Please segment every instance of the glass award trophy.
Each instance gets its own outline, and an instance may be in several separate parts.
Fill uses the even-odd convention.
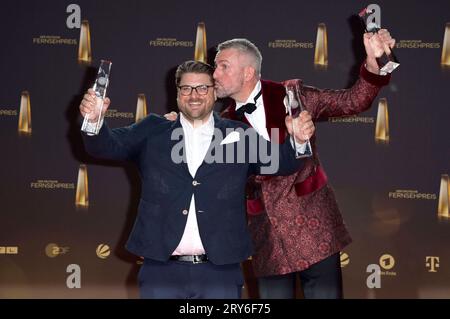
[[[285,104],[288,113],[293,119],[298,117],[304,109],[301,101],[299,96],[299,92],[298,83],[293,84],[289,84],[285,86],[286,91]],[[295,127],[293,124],[292,128],[293,136],[291,136],[295,150],[296,158],[303,158],[312,156],[312,150],[311,145],[309,140],[307,140],[305,150],[303,154],[298,152],[298,146],[299,146],[294,137],[295,135]]]
[[[385,74],[390,73],[396,69],[400,65],[396,57],[393,52],[391,48],[386,48],[383,55],[381,57],[377,58],[377,62],[380,68],[380,74],[384,75]],[[364,8],[358,15],[362,22],[365,29],[365,32],[376,33],[382,28],[376,21],[369,21],[374,13],[374,10],[370,10],[368,6],[368,8]]]
[[[89,114],[86,114],[82,125],[81,130],[87,133],[96,135],[99,133],[101,126],[103,122],[104,114],[102,114],[103,105],[104,99],[106,95],[106,90],[109,83],[109,79],[111,67],[112,63],[110,61],[102,60],[96,77],[96,79],[92,89],[94,90],[96,97],[96,101],[95,110]],[[94,119],[97,117],[95,121],[90,119]]]

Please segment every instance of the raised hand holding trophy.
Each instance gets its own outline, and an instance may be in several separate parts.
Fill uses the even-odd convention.
[[[111,67],[112,63],[110,61],[102,60],[101,61],[93,88],[96,96],[96,103],[94,112],[85,115],[81,129],[83,131],[89,134],[97,135],[99,133],[104,116],[102,113],[104,99],[106,95],[106,90],[108,86]],[[93,121],[90,119],[95,119],[98,114],[97,120]]]
[[[298,117],[304,108],[300,99],[299,94],[299,90],[298,83],[292,84],[290,83],[285,85],[286,92],[285,103],[286,108],[288,113],[293,119]],[[296,126],[292,125],[292,131],[293,133],[291,137],[294,145],[296,158],[303,158],[312,156],[312,150],[311,145],[308,139],[305,150],[303,154],[298,152],[298,144],[294,138],[295,134],[295,127]]]
[[[372,4],[360,11],[359,16],[364,27],[366,32],[374,33],[378,33],[381,28],[380,21],[380,8],[377,4]],[[377,58],[377,62],[380,68],[380,74],[385,74],[390,73],[396,69],[400,65],[398,61],[391,48],[387,45],[384,49],[384,53],[381,57]]]

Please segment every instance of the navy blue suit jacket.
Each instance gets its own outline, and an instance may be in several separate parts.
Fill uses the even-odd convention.
[[[243,123],[221,118],[214,113],[215,128],[220,134],[214,134],[208,153],[223,159],[211,163],[204,160],[194,178],[190,175],[186,161],[175,163],[170,155],[177,146],[183,145],[181,124],[179,119],[173,122],[152,113],[140,122],[128,127],[109,129],[105,122],[98,136],[83,135],[86,150],[95,157],[119,160],[131,160],[136,164],[141,177],[142,189],[137,218],[126,246],[129,251],[137,255],[160,261],[167,261],[178,245],[183,234],[192,195],[195,194],[195,198],[198,226],[202,242],[210,261],[219,265],[241,262],[252,254],[251,240],[247,229],[245,195],[245,187],[248,175],[261,173],[261,169],[264,165],[258,155],[256,163],[251,163],[250,137],[246,136],[232,145],[220,145],[221,140],[233,129],[245,129],[254,130]],[[269,147],[279,147],[280,163],[277,175],[288,175],[298,171],[304,160],[296,160],[293,149],[288,138],[286,143],[281,145],[277,144],[272,145],[255,133],[259,139]],[[239,147],[244,147],[246,155],[245,161],[237,161],[237,152]],[[235,159],[233,163],[224,163],[227,156]],[[173,140],[172,135],[180,139]]]

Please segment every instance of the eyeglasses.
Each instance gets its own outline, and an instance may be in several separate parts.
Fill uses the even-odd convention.
[[[183,86],[178,86],[181,95],[186,96],[187,96],[191,95],[193,90],[195,90],[198,95],[206,95],[208,92],[209,88],[215,86],[213,85],[200,85],[193,87],[194,86],[185,85],[181,85]]]

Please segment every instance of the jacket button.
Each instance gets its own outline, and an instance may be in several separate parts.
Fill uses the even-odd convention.
[[[196,186],[200,184],[200,183],[195,180],[192,182],[193,187],[194,186]]]
[[[188,214],[188,210],[184,209],[182,212],[183,215],[187,215]]]

